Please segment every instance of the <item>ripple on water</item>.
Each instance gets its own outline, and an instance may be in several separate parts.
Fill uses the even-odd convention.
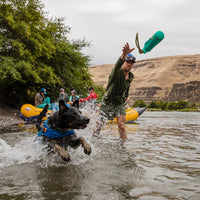
[[[135,199],[139,200],[150,199],[156,200],[175,199],[181,199],[194,200],[199,199],[200,195],[200,136],[200,113],[155,112],[144,112],[142,116],[138,118],[136,123],[127,125],[127,130],[128,140],[124,143],[119,140],[117,125],[108,125],[104,127],[99,138],[92,137],[92,132],[95,126],[97,118],[96,113],[86,110],[85,113],[92,119],[87,129],[77,131],[77,135],[84,136],[92,146],[92,155],[88,156],[84,154],[82,148],[75,149],[68,149],[72,159],[71,163],[66,164],[55,155],[53,156],[46,153],[41,145],[33,143],[35,136],[28,133],[15,133],[16,141],[12,136],[5,133],[0,141],[0,146],[1,176],[0,180],[1,184],[0,199],[2,194],[8,193],[16,197],[20,194],[29,197],[28,199],[67,199],[79,199],[77,200],[89,199],[93,200],[100,199]],[[24,190],[20,192],[20,188],[24,188]]]

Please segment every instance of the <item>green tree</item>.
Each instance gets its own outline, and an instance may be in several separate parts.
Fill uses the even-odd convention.
[[[184,109],[188,106],[188,102],[186,101],[181,100],[179,101],[178,101],[177,105],[177,109]]]
[[[157,100],[159,101],[152,101],[148,106],[148,108],[152,108],[162,110],[166,110],[168,103],[165,101]]]
[[[166,110],[167,106],[168,103],[165,101],[161,101],[160,106],[161,111],[162,110]]]
[[[193,108],[196,109],[197,107],[198,106],[194,103],[193,102],[190,106],[189,104],[189,108]]]
[[[99,85],[95,85],[94,88],[95,93],[98,94],[97,101],[101,101],[103,96],[105,93],[105,88],[104,90],[103,86]]]
[[[156,101],[152,101],[148,106],[148,108],[157,108],[157,106]]]
[[[135,102],[134,103],[132,106],[133,107],[146,107],[146,103],[142,100],[138,100]]]
[[[170,101],[167,105],[167,109],[170,110],[177,110],[177,103],[173,101],[171,103]]]
[[[82,54],[81,49],[89,45],[83,40],[73,41],[69,41],[67,35],[70,31],[70,28],[64,25],[64,19],[57,18],[49,20],[43,10],[44,7],[40,0],[1,0],[0,3],[0,95],[0,103],[11,106],[21,105],[25,103],[33,103],[34,97],[38,90],[42,87],[46,88],[51,98],[56,98],[59,92],[59,87],[65,88],[69,91],[73,88],[79,88],[83,93],[86,92],[85,87],[93,84],[88,69],[89,57]]]

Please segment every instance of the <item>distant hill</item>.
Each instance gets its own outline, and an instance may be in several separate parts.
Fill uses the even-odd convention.
[[[185,100],[192,103],[200,103],[200,55],[184,55],[182,56],[173,56],[156,58],[137,61],[134,66],[132,70],[135,77],[131,85],[129,93],[129,104],[131,105],[137,100],[142,100],[148,103],[154,100],[176,101],[181,100]],[[98,65],[90,67],[89,71],[92,76],[93,81],[97,84],[104,85],[102,86],[106,87],[109,75],[111,71],[115,64],[109,64],[107,65]]]

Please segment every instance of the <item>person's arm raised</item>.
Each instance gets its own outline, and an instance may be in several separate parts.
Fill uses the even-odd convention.
[[[132,52],[135,48],[130,48],[129,44],[127,43],[123,46],[122,51],[122,53],[121,57],[120,57],[122,61],[124,61],[127,55],[128,54]]]

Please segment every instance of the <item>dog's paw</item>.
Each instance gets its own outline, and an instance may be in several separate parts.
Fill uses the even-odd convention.
[[[66,162],[70,162],[71,161],[70,156],[66,157],[67,156],[61,156],[62,159]]]
[[[68,162],[71,161],[70,156],[67,151],[62,148],[62,147],[57,144],[55,144],[54,149],[55,152],[59,152],[58,153],[64,161]]]
[[[86,141],[83,147],[84,148],[84,152],[85,154],[90,155],[91,153],[91,147]]]
[[[84,150],[84,153],[88,155],[92,154],[91,153],[91,148],[90,143],[89,145],[83,137],[80,138],[80,143],[81,143]]]

